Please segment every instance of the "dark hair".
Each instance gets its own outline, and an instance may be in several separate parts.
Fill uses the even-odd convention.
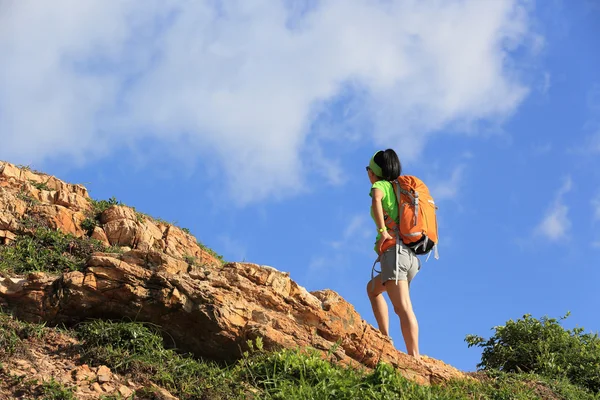
[[[401,175],[402,169],[400,161],[396,153],[393,149],[387,149],[384,151],[380,151],[376,153],[374,157],[374,161],[382,170],[382,174],[381,178],[388,181],[392,181],[396,179]]]

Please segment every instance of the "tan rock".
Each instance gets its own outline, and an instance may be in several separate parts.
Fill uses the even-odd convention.
[[[90,387],[91,390],[97,393],[103,393],[103,391],[99,383],[97,382],[95,382],[91,384]]]
[[[42,203],[47,205],[54,204],[55,200],[56,192],[49,190],[41,190],[36,188],[32,185],[28,183],[26,186],[28,192],[35,198]]]
[[[7,295],[10,295],[22,291],[23,287],[28,280],[16,278],[6,278],[0,282],[0,293]]]
[[[45,220],[50,227],[54,229],[59,229],[65,233],[69,233],[79,237],[85,236],[86,232],[81,228],[81,224],[86,217],[84,213],[79,211],[73,211],[65,207],[58,205],[40,205],[32,207],[31,214],[40,219]]]
[[[180,399],[174,396],[169,392],[165,389],[158,386],[152,383],[151,386],[155,394],[156,393],[157,394],[159,399],[164,400],[178,400]]]
[[[133,391],[126,386],[122,385],[121,384],[118,390],[118,391],[120,395],[127,399],[128,398],[133,394]]]
[[[91,381],[95,380],[96,376],[89,367],[88,365],[84,364],[78,367],[72,372],[73,380],[77,382],[86,381]]]
[[[27,376],[27,372],[17,368],[11,368],[7,371],[10,376],[19,377]]]
[[[66,190],[59,190],[54,192],[54,196],[52,200],[54,204],[60,205],[66,207],[76,209],[87,209],[89,206],[89,199],[76,193],[70,192]]]
[[[110,246],[110,243],[103,229],[97,226],[96,226],[93,231],[91,237],[92,238],[97,240],[101,242],[106,246]]]
[[[13,362],[18,366],[18,367],[24,370],[27,369],[31,368],[31,364],[28,361],[20,359],[18,359]]]
[[[104,392],[111,393],[115,390],[113,386],[107,383],[105,383],[101,385],[101,387]]]
[[[26,183],[32,182],[43,183],[52,191],[64,191],[75,194],[82,197],[89,197],[86,189],[83,185],[75,184],[69,184],[62,181],[53,176],[37,172],[32,171],[26,168],[20,168],[8,162],[0,162],[0,180],[11,181]]]
[[[146,251],[134,250],[123,255],[123,260],[126,261],[130,259],[132,263],[140,265],[140,264],[151,270],[160,271],[172,274],[185,273],[190,269],[190,265],[184,260],[173,257],[159,251]]]
[[[137,216],[135,212],[132,208],[126,206],[116,205],[111,207],[104,211],[100,217],[101,224],[106,224],[113,221],[124,219],[135,221],[137,221]]]
[[[15,234],[8,230],[0,230],[0,244],[7,244],[15,240],[17,236]]]
[[[103,365],[101,365],[96,372],[97,376],[98,382],[101,383],[109,382],[111,380],[112,374],[111,370],[107,367]]]
[[[20,195],[20,191],[15,188],[11,189],[11,188],[0,187],[0,229],[15,232],[19,225],[19,221],[25,214],[28,208],[27,204]]]
[[[105,211],[101,217],[103,228],[109,242],[113,245],[125,246],[146,251],[159,247],[163,234],[159,227],[147,218],[142,217],[129,207],[121,206],[113,206]]]
[[[21,172],[19,168],[12,164],[6,162],[2,162],[1,164],[0,162],[0,176],[7,178],[13,178],[16,180],[20,180]]]

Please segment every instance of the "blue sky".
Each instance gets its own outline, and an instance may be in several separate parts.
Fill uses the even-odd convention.
[[[600,213],[600,6],[597,1],[366,1],[226,1],[186,2],[153,0],[118,2],[58,0],[46,3],[23,0],[5,3],[0,10],[0,159],[45,171],[69,182],[85,184],[95,199],[115,198],[144,212],[188,228],[198,239],[232,261],[247,261],[276,267],[310,290],[331,288],[350,301],[367,321],[374,323],[365,289],[375,255],[371,249],[376,230],[369,216],[369,184],[364,167],[375,150],[392,147],[400,154],[405,173],[417,175],[429,185],[439,205],[440,261],[428,260],[412,285],[412,299],[421,327],[421,352],[465,370],[473,370],[481,355],[462,341],[467,334],[489,335],[492,327],[528,313],[556,317],[572,312],[564,326],[599,331]],[[398,324],[391,324],[396,346],[404,349]]]

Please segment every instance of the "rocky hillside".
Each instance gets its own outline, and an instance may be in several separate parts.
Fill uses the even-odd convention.
[[[248,340],[261,338],[266,350],[310,346],[325,355],[332,353],[341,364],[374,368],[380,360],[391,365],[409,379],[426,385],[464,377],[463,373],[442,362],[426,357],[420,363],[398,350],[375,329],[364,321],[351,305],[335,292],[324,290],[310,293],[290,278],[289,274],[270,267],[247,263],[225,263],[211,250],[207,249],[185,230],[143,214],[114,200],[102,201],[91,200],[85,186],[66,183],[52,176],[4,162],[0,165],[0,244],[4,249],[0,263],[0,306],[22,321],[70,326],[91,318],[140,321],[156,324],[173,341],[178,349],[196,356],[221,361],[232,361],[240,358]],[[79,365],[71,375],[102,374]],[[36,367],[22,361],[13,367],[32,374]],[[59,381],[65,377],[45,371]],[[20,250],[32,251],[25,259]],[[52,252],[42,247],[51,242]]]

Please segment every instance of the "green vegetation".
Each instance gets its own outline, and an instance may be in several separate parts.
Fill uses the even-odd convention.
[[[44,399],[51,400],[76,400],[73,389],[67,387],[60,383],[55,381],[53,377],[50,381],[43,382],[39,389],[40,394],[42,395]]]
[[[80,339],[85,342],[84,360],[91,364],[105,364],[122,374],[131,375],[141,381],[150,381],[165,388],[182,399],[244,399],[250,397],[260,399],[399,399],[511,399],[524,400],[546,398],[548,393],[570,399],[598,399],[599,397],[564,380],[555,380],[531,374],[517,374],[493,371],[478,373],[480,380],[452,381],[445,385],[421,386],[404,378],[391,366],[380,363],[374,371],[353,369],[322,358],[319,352],[308,349],[284,350],[277,352],[264,352],[260,340],[249,344],[251,349],[237,363],[227,366],[200,360],[165,349],[157,327],[136,323],[93,321],[81,325],[78,330]]]
[[[94,251],[113,252],[117,249],[107,248],[99,241],[85,237],[80,238],[43,226],[38,225],[30,221],[24,225],[37,225],[33,232],[24,232],[18,235],[15,241],[7,245],[0,246],[0,274],[22,274],[33,271],[56,272],[61,272],[65,270],[83,270],[87,259]]]
[[[98,201],[90,198],[90,200],[92,207],[90,214],[86,216],[88,217],[81,223],[81,228],[85,230],[89,236],[92,234],[96,226],[99,226],[102,213],[112,206],[119,205],[123,204],[113,196],[108,200],[102,200]]]
[[[200,248],[208,253],[217,259],[222,263],[225,263],[225,261],[222,255],[219,254],[212,249],[206,246],[202,243],[199,241],[197,241],[197,244]]]
[[[23,191],[21,191],[17,194],[17,198],[25,202],[28,206],[39,205],[40,201],[29,195]]]
[[[160,327],[134,322],[116,322],[96,320],[79,324],[73,333],[83,342],[79,349],[83,362],[96,366],[104,364],[112,370],[147,386],[136,393],[135,398],[153,398],[150,382],[163,387],[181,399],[337,399],[401,399],[482,400],[486,399],[503,400],[563,399],[598,400],[600,395],[573,384],[565,378],[555,378],[529,373],[512,373],[492,369],[472,374],[476,379],[451,381],[443,385],[421,386],[406,379],[394,368],[382,363],[371,371],[351,368],[323,358],[319,352],[309,349],[290,349],[270,353],[264,350],[260,339],[248,343],[250,350],[244,353],[239,361],[228,366],[184,355],[164,347]],[[16,354],[27,352],[26,340],[41,341],[51,329],[40,325],[24,323],[0,312],[0,364]],[[0,370],[0,374],[5,381],[12,379],[10,386],[29,387],[30,393],[40,398],[55,399],[74,399],[73,390],[52,380],[41,384],[21,378],[9,377]],[[108,395],[105,399],[117,399]]]
[[[31,180],[29,180],[30,184],[35,187],[39,190],[52,190],[48,187],[46,182],[38,182]]]
[[[264,351],[261,340],[248,343],[249,350],[235,364],[227,365],[200,359],[165,348],[160,327],[136,322],[115,322],[98,320],[82,323],[69,333],[78,337],[84,343],[79,349],[83,361],[93,365],[107,365],[114,371],[144,383],[151,382],[165,388],[181,399],[337,399],[470,399],[557,399],[600,400],[600,337],[595,333],[585,333],[583,328],[565,329],[560,324],[568,315],[558,319],[543,317],[537,320],[530,315],[493,328],[494,334],[489,339],[469,334],[465,340],[469,347],[481,347],[482,353],[479,372],[471,374],[475,379],[450,381],[443,385],[421,386],[405,378],[391,366],[381,363],[373,370],[353,369],[324,358],[318,351],[309,349],[290,349],[273,352]],[[19,274],[35,271],[56,272],[82,270],[91,254],[98,251],[116,251],[89,237],[79,238],[55,230],[32,218],[22,220],[23,229],[12,243],[0,246],[0,276]],[[18,321],[0,310],[0,379],[12,386],[22,388],[35,398],[56,399],[75,399],[73,390],[53,380],[41,383],[9,375],[1,366],[13,357],[27,354],[30,343],[44,340],[50,329],[41,324],[31,324]],[[90,235],[99,224],[102,213],[110,207],[123,204],[113,197],[108,200],[91,200],[92,209],[81,225]],[[37,205],[38,201],[22,191],[16,196],[30,205]],[[224,263],[223,257],[198,241],[198,246]],[[183,257],[190,266],[200,266],[197,258],[187,255]],[[135,394],[151,398],[152,389],[147,387]],[[168,224],[135,211],[139,222],[147,218]],[[32,182],[39,190],[48,190],[47,184]]]
[[[9,316],[3,313],[0,313],[0,362],[4,361],[15,354],[22,350],[21,341],[18,332],[20,325],[17,321],[15,321]]]
[[[26,356],[32,341],[35,342],[42,342],[46,337],[50,329],[43,324],[28,323],[20,321],[5,313],[0,311],[0,377],[6,385],[15,388],[19,391],[25,393],[29,393],[32,397],[26,398],[38,398],[58,400],[74,400],[75,396],[72,389],[66,387],[53,379],[40,383],[36,380],[10,375],[3,369],[2,364],[15,356]]]
[[[14,355],[22,354],[25,349],[23,341],[28,339],[37,340],[43,340],[48,330],[44,324],[38,324],[22,322],[3,312],[0,310],[0,362],[4,361]]]
[[[76,400],[74,389],[66,386],[52,378],[49,380],[41,383],[35,379],[27,379],[24,377],[15,376],[6,374],[4,371],[0,370],[0,377],[2,378],[4,385],[11,387],[19,394],[19,398],[53,400]],[[24,395],[30,395],[27,397]]]
[[[97,320],[79,326],[78,333],[81,340],[85,342],[83,359],[94,365],[105,364],[113,370],[122,374],[129,374],[142,381],[151,381],[183,399],[202,399],[236,398],[245,399],[244,390],[234,378],[230,369],[220,367],[215,363],[199,361],[189,356],[181,355],[172,350],[164,348],[162,338],[157,328],[139,323],[110,322]]]
[[[187,255],[184,255],[184,261],[191,267],[195,267],[199,266],[199,264],[197,258],[193,256],[189,255],[185,254]]]
[[[584,333],[584,328],[576,328],[568,331],[562,327],[557,319],[542,317],[539,321],[528,314],[516,321],[510,320],[503,326],[494,326],[495,334],[487,340],[479,336],[469,335],[465,339],[469,347],[476,346],[483,348],[482,360],[478,367],[487,370],[498,370],[506,372],[526,372],[535,373],[549,378],[566,379],[573,383],[596,393],[600,393],[600,339],[597,334]],[[560,319],[565,320],[569,314]]]

